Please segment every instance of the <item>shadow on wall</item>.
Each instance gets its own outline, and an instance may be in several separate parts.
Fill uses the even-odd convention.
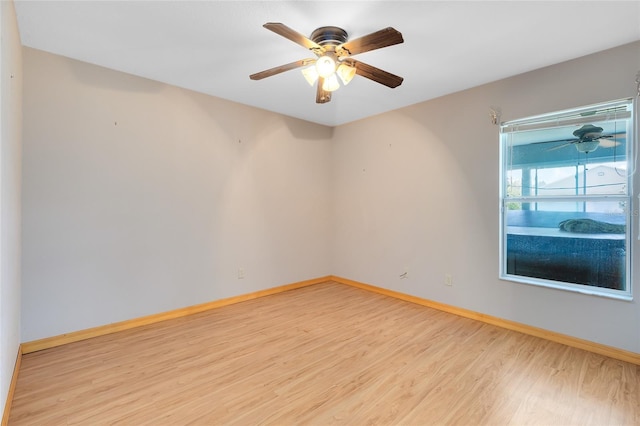
[[[271,134],[282,130],[283,125],[289,130],[289,134],[298,140],[303,141],[330,140],[333,136],[333,128],[262,110],[224,99],[169,85],[164,83],[80,61],[65,58],[56,62],[69,71],[77,81],[86,86],[107,91],[137,93],[157,94],[168,91],[176,92],[178,96],[187,97],[197,110],[201,110],[204,116],[209,116],[216,129],[224,131],[231,141],[240,142],[256,141],[257,138],[264,138]]]
[[[109,69],[101,66],[74,60],[66,60],[62,62],[72,73],[76,77],[77,81],[88,86],[116,91],[129,92],[152,93],[160,92],[165,89],[166,85],[156,81]]]
[[[330,140],[333,136],[333,128],[272,112],[220,98],[182,89],[182,93],[188,95],[195,108],[199,109],[202,113],[210,118],[212,123],[216,123],[218,128],[226,133],[230,141],[237,143],[255,143],[261,140],[269,139],[271,135],[282,133],[283,126],[289,130],[288,134],[300,141],[309,141]]]

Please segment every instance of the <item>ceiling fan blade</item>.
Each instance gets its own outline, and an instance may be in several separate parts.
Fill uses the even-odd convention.
[[[584,141],[574,140],[548,149],[545,151],[552,151],[557,150],[570,145],[581,144],[588,144],[594,142],[598,142],[598,146],[604,148],[611,148],[620,145],[621,143],[617,141],[603,138],[599,138],[591,141]]]
[[[308,49],[313,50],[324,50],[321,46],[300,33],[281,23],[274,23],[270,22],[263,25],[263,27],[294,42]]]
[[[291,70],[315,63],[316,59],[308,59],[310,58],[296,61],[288,64],[282,65],[269,69],[250,75],[250,79],[254,80],[258,80]]]
[[[356,68],[356,74],[391,88],[398,87],[403,82],[403,78],[362,62],[351,59],[344,61]]]
[[[404,42],[402,34],[398,31],[391,27],[389,27],[370,34],[347,42],[339,46],[335,51],[346,51],[347,54],[354,55],[365,52],[390,46],[402,43]]]
[[[574,144],[578,142],[577,141],[575,142],[570,142],[559,145],[548,149],[545,151],[552,151],[560,149]]]
[[[566,142],[577,143],[594,141],[598,140],[601,142],[605,142],[606,139],[610,139],[616,136],[625,134],[623,131],[618,133],[612,133],[607,135],[603,135],[597,136],[593,138],[587,138],[579,139],[581,138],[561,139],[557,139],[549,141],[533,142],[533,144],[548,143]]]
[[[607,148],[611,148],[617,146],[621,144],[622,143],[614,139],[599,139],[600,145],[600,147]]]
[[[604,135],[594,138],[600,141],[600,147],[606,148],[610,148],[621,145],[626,139],[626,131],[621,131],[619,132],[611,133]]]
[[[322,104],[325,103],[330,102],[331,98],[331,92],[327,91],[326,92],[323,88],[324,78],[320,76],[317,82],[317,86],[316,103]]]
[[[527,145],[553,144],[563,142],[564,144],[558,146],[563,146],[579,142],[579,139],[575,138],[571,138],[573,139],[561,139],[544,141],[527,143]],[[556,148],[555,146],[554,149]]]

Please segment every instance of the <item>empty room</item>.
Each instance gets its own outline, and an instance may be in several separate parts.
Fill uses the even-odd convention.
[[[640,1],[45,1],[7,0],[0,2],[0,399],[3,403],[2,425],[299,425],[640,425],[640,178],[637,172],[640,86]]]

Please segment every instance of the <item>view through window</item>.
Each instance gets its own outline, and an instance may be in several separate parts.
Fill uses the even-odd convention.
[[[528,283],[624,298],[630,298],[630,240],[631,176],[634,166],[632,151],[633,104],[631,98],[504,123],[501,127],[501,278]]]

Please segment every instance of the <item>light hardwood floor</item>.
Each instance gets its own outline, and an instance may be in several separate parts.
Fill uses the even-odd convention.
[[[266,424],[437,425],[640,425],[640,367],[577,349],[337,283],[327,282],[202,313],[24,355],[22,362],[8,425],[171,425]]]

